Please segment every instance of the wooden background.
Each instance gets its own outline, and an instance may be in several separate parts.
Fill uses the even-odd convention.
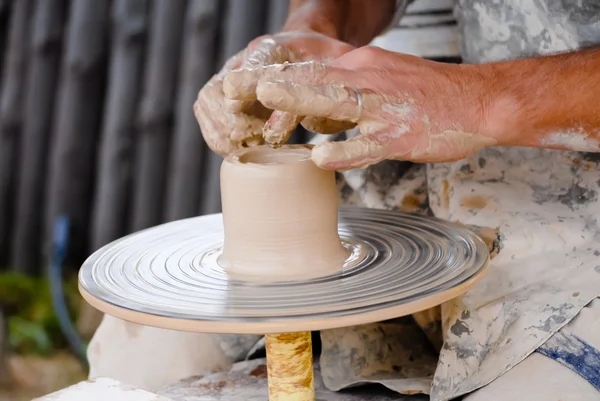
[[[52,237],[52,227],[57,217],[66,216],[70,222],[68,262],[74,269],[93,250],[125,234],[167,221],[220,210],[219,174],[220,158],[206,149],[192,111],[197,92],[226,59],[244,47],[254,37],[279,30],[287,15],[288,0],[0,0],[0,268],[28,274],[38,274],[43,271]],[[295,141],[302,142],[303,132],[298,132]]]

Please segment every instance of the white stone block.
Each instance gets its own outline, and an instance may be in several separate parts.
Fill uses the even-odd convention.
[[[133,386],[123,384],[116,380],[108,378],[99,378],[91,380],[85,381],[64,389],[33,400],[31,401],[173,401],[170,399]]]

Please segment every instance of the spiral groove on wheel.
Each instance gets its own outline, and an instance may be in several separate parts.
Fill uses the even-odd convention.
[[[352,324],[367,323],[378,310],[389,310],[432,297],[462,286],[468,289],[484,271],[489,259],[488,248],[482,240],[466,228],[429,217],[403,213],[344,206],[340,211],[339,233],[345,245],[351,249],[352,254],[341,273],[309,280],[258,284],[230,279],[217,263],[223,239],[222,215],[212,215],[176,221],[142,231],[120,239],[98,250],[85,262],[80,272],[80,287],[86,299],[97,299],[101,305],[107,305],[139,314],[141,324],[145,315],[168,319],[163,322],[156,320],[152,324],[171,328],[168,318],[197,322],[194,330],[213,332],[228,328],[227,323],[247,326],[238,332],[255,332],[276,332],[279,328],[309,326],[313,329],[333,327],[337,324],[327,320],[349,317]]]

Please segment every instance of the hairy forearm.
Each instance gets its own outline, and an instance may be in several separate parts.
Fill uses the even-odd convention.
[[[490,64],[481,66],[486,84],[484,129],[498,140],[499,144],[507,146],[526,146],[596,152],[600,152],[600,49],[589,49],[551,56],[526,59]]]
[[[366,45],[389,25],[393,17],[396,6],[396,0],[290,0],[290,10],[288,19],[283,29],[284,31],[299,30],[312,30],[345,42],[357,47]]]

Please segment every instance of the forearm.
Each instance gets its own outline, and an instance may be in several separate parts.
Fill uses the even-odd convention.
[[[288,19],[283,29],[284,31],[299,30],[303,31],[310,30],[318,32],[358,47],[366,45],[389,25],[396,9],[396,0],[290,0],[290,10]]]
[[[526,146],[596,152],[600,152],[600,59],[600,49],[591,49],[557,55],[482,65],[484,78],[487,82],[484,111],[484,131],[498,140],[499,144],[506,146]]]

